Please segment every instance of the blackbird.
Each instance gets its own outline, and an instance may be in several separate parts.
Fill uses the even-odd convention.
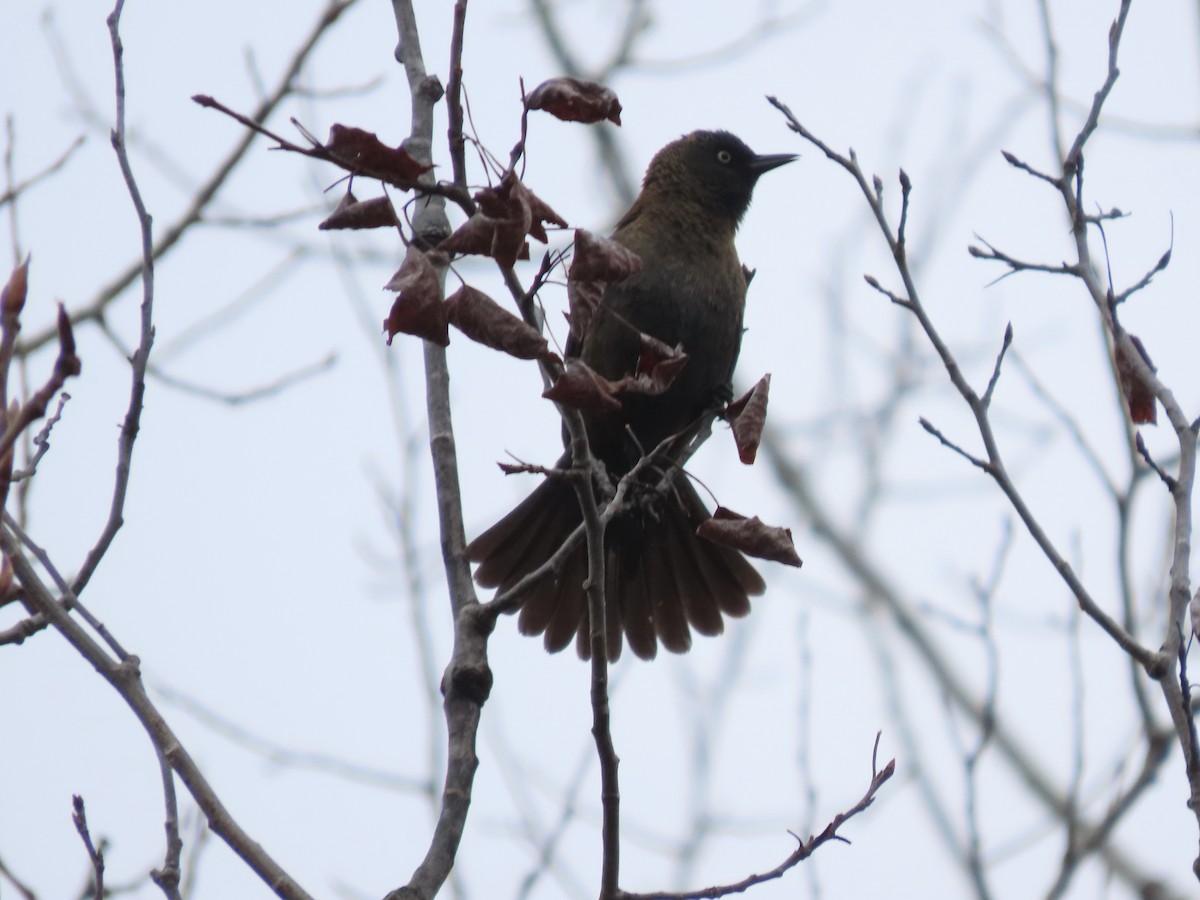
[[[672,347],[680,344],[689,358],[674,382],[660,395],[622,394],[620,412],[586,410],[583,415],[592,452],[615,482],[664,440],[679,433],[731,394],[731,379],[741,344],[747,277],[733,242],[759,176],[796,158],[793,154],[757,155],[737,137],[725,131],[696,131],[663,147],[650,161],[639,196],[617,225],[611,238],[641,257],[642,268],[624,281],[609,285],[582,339],[567,348],[600,375],[615,380],[636,370],[642,331]],[[644,491],[642,501],[612,520],[605,532],[607,650],[610,661],[620,657],[623,633],[636,656],[653,659],[659,645],[680,654],[691,646],[691,629],[709,636],[724,631],[722,614],[739,618],[749,613],[749,596],[763,593],[764,580],[740,553],[696,536],[695,529],[711,515],[683,471],[668,462],[668,491]],[[583,520],[573,486],[564,478],[546,478],[523,502],[467,546],[468,558],[480,564],[474,577],[481,585],[505,590],[546,562]],[[544,579],[523,599],[518,620],[519,631],[530,636],[544,633],[545,648],[556,653],[576,638],[580,657],[590,656],[589,626],[584,584],[587,574],[586,548],[581,544],[555,576]],[[661,481],[665,469],[660,465],[647,475],[647,483]],[[569,453],[556,465],[569,466]]]

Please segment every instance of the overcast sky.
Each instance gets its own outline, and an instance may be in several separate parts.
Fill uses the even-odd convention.
[[[315,896],[375,897],[406,881],[426,848],[433,813],[422,791],[441,714],[428,708],[409,591],[424,588],[436,680],[451,646],[424,423],[420,344],[400,337],[387,350],[378,329],[391,300],[381,289],[402,254],[388,235],[317,232],[336,171],[259,146],[196,231],[158,267],[156,361],[171,380],[150,380],[123,529],[82,600],[142,662],[153,695],[235,816]],[[1008,321],[1021,358],[1082,423],[1100,458],[1119,471],[1124,452],[1093,308],[1078,285],[1030,274],[990,284],[1003,271],[967,256],[978,235],[1016,255],[1054,264],[1070,257],[1067,229],[1053,191],[1006,165],[999,149],[1052,168],[1045,107],[1029,80],[1045,67],[1035,2],[853,0],[826,4],[660,3],[629,67],[611,82],[625,106],[617,141],[635,180],[659,145],[696,128],[729,128],[760,153],[800,152],[801,160],[763,179],[738,241],[743,259],[754,268],[738,382],[772,373],[771,422],[842,526],[861,528],[875,564],[918,602],[973,690],[989,679],[978,642],[955,624],[978,619],[970,585],[988,580],[1013,517],[991,484],[919,428],[921,415],[973,448],[971,420],[926,346],[907,358],[912,320],[862,282],[867,271],[896,287],[888,253],[848,175],[789,132],[763,95],[777,94],[813,132],[881,176],[893,201],[901,165],[915,184],[910,236],[926,302],[978,388],[985,384]],[[818,830],[866,789],[875,732],[900,773],[838,844],[754,897],[966,897],[970,890],[927,809],[886,685],[898,686],[944,801],[962,817],[961,746],[975,740],[882,618],[865,629],[861,592],[762,465],[743,468],[721,429],[691,468],[725,505],[792,528],[803,569],[761,566],[771,586],[750,617],[682,658],[622,662],[614,669],[614,734],[622,765],[625,889],[694,888],[772,868],[795,846],[788,833]],[[72,897],[87,869],[69,814],[72,793],[84,795],[93,832],[111,838],[108,875],[116,885],[161,863],[161,793],[154,751],[124,704],[54,632],[0,650],[0,859],[43,897]],[[101,6],[0,5],[0,110],[11,118],[18,181],[88,138],[60,173],[21,198],[17,241],[32,257],[26,335],[51,323],[55,301],[81,306],[138,257],[138,228],[105,135],[113,114],[111,51]],[[1134,4],[1107,122],[1086,156],[1090,203],[1132,213],[1107,227],[1114,282],[1135,282],[1175,240],[1171,267],[1122,314],[1192,416],[1200,400],[1195,364],[1198,60],[1195,3]],[[489,646],[497,684],[484,713],[476,798],[462,853],[462,880],[473,897],[515,897],[570,798],[577,810],[532,897],[594,896],[600,839],[586,667],[568,653],[551,658],[505,618]],[[238,124],[189,102],[199,92],[249,112],[317,20],[320,3],[155,4],[129,0],[123,26],[135,170],[160,234],[242,133]],[[1085,796],[1099,815],[1139,745],[1134,711],[1106,700],[1127,690],[1127,662],[1093,624],[1080,624],[1077,664],[1070,656],[1071,599],[1030,540],[1016,527],[994,606],[1007,719],[1050,772],[1065,778],[1075,760],[1073,707],[1082,694]],[[30,495],[28,531],[66,573],[75,570],[105,521],[129,378],[122,352],[92,324],[77,329],[82,368]],[[499,473],[496,460],[554,461],[560,425],[532,367],[455,338],[449,353],[468,533],[478,533],[532,487]],[[1009,368],[995,401],[1011,464],[1054,538],[1106,603],[1116,601],[1110,513],[1102,488],[1027,382]],[[396,144],[408,131],[409,99],[387,4],[358,3],[323,41],[300,81],[317,94],[289,101],[271,125],[286,135],[292,115],[319,136],[335,121],[361,126]],[[520,88],[561,73],[520,1],[471,5],[464,80],[478,138],[502,158],[519,135]],[[979,800],[995,897],[1023,898],[1046,891],[1063,850],[1052,822],[995,756],[984,758]],[[532,117],[525,181],[573,225],[605,232],[622,211],[585,127]],[[1117,836],[1139,865],[1187,894],[1197,839],[1181,767],[1174,759]],[[1104,77],[1111,0],[1054,2],[1068,133]],[[901,358],[918,360],[913,389],[897,404],[882,472],[885,503],[863,521],[862,410],[878,408]],[[1134,582],[1152,598],[1161,595],[1166,506],[1157,494],[1139,507]],[[620,26],[607,3],[560,3],[569,43],[591,63],[603,59]],[[258,897],[269,892],[214,838],[199,869],[196,898]],[[446,81],[450,3],[418,2],[426,66]],[[706,803],[717,823],[690,869],[667,853]],[[385,496],[410,505],[416,566],[401,566]],[[136,342],[137,287],[112,304],[107,322],[127,347]],[[1093,864],[1070,885],[1069,897],[1129,896]],[[720,705],[704,789],[695,789],[697,729]],[[506,296],[489,263],[469,261],[458,272],[499,299]],[[238,395],[299,374],[287,388],[263,400],[230,405],[204,394]],[[281,227],[225,227],[218,219],[266,218],[297,212]],[[284,765],[248,737],[310,757]],[[33,356],[27,377],[37,385],[53,363],[48,352]],[[1146,429],[1152,452],[1170,456],[1170,433]],[[7,209],[0,220],[6,270],[14,241]],[[552,311],[566,302],[560,288],[544,297]]]

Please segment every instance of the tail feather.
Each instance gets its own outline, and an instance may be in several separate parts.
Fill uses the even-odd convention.
[[[691,648],[691,635],[685,614],[684,605],[670,567],[670,558],[663,549],[656,545],[641,558],[646,590],[652,602],[655,630],[659,640],[669,652],[684,653]]]
[[[641,659],[653,659],[657,653],[657,643],[652,601],[652,596],[648,592],[645,579],[645,566],[653,554],[648,554],[639,558],[629,554],[611,553],[610,557],[619,558],[620,573],[615,573],[616,583],[606,597],[619,596],[621,605],[620,615],[631,650]],[[610,602],[608,608],[613,608]]]
[[[582,519],[572,489],[564,480],[547,478],[509,513],[467,546],[468,559],[481,563],[474,577],[479,584],[489,587],[507,587],[548,560]]]
[[[587,604],[584,587],[587,571],[585,548],[580,547],[566,562],[562,577],[556,586],[555,599],[556,606],[545,626],[545,647],[550,652],[558,652],[570,644],[580,627],[580,623],[587,620]],[[527,631],[522,628],[523,633],[538,633]]]
[[[762,578],[740,553],[697,537],[694,531],[710,514],[689,481],[682,474],[657,510],[632,509],[613,521],[606,532],[605,588],[609,660],[620,657],[623,635],[636,655],[647,660],[656,656],[658,644],[678,654],[691,648],[691,629],[709,636],[724,631],[723,615],[743,616],[750,611],[749,596],[761,594],[765,588]],[[546,479],[516,508],[467,546],[468,558],[480,563],[475,576],[480,585],[506,590],[550,559],[582,519],[572,487],[562,479]],[[590,657],[589,624],[584,582],[587,576],[586,548],[581,546],[566,559],[559,574],[537,584],[523,601],[517,625],[522,634],[544,634],[545,647],[552,652],[563,650],[575,637],[580,657]]]

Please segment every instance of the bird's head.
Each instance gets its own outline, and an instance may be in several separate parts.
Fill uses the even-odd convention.
[[[761,175],[796,158],[795,154],[757,155],[737,136],[725,131],[695,131],[663,147],[650,162],[644,181],[644,188],[703,206],[710,213],[738,223],[747,211],[755,184]]]

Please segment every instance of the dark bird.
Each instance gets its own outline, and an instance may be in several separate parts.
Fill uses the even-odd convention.
[[[731,394],[731,381],[741,342],[747,278],[733,241],[759,176],[796,158],[793,154],[757,155],[736,136],[724,131],[696,131],[665,146],[652,158],[636,201],[618,223],[612,238],[642,258],[642,269],[623,281],[609,285],[580,343],[567,348],[600,375],[614,380],[634,371],[639,358],[639,330],[673,347],[681,344],[689,358],[673,384],[658,396],[623,394],[619,413],[589,409],[583,414],[591,449],[615,482],[661,442],[682,431]],[[692,645],[690,628],[709,636],[723,632],[723,615],[742,617],[750,611],[749,597],[766,589],[762,578],[740,553],[696,536],[695,531],[711,514],[678,465],[670,475],[670,489],[612,519],[605,533],[607,648],[612,661],[620,656],[623,631],[635,655],[653,659],[659,642],[671,652],[684,653]],[[475,578],[481,585],[506,589],[546,562],[583,520],[573,486],[562,478],[547,478],[516,508],[467,546],[468,558],[480,563]],[[586,548],[581,545],[556,576],[543,579],[522,602],[517,626],[524,635],[543,634],[547,650],[560,651],[576,637],[580,656],[590,656],[588,613],[583,584],[587,575]],[[661,465],[647,480],[661,480]],[[569,466],[569,454],[557,466]]]

